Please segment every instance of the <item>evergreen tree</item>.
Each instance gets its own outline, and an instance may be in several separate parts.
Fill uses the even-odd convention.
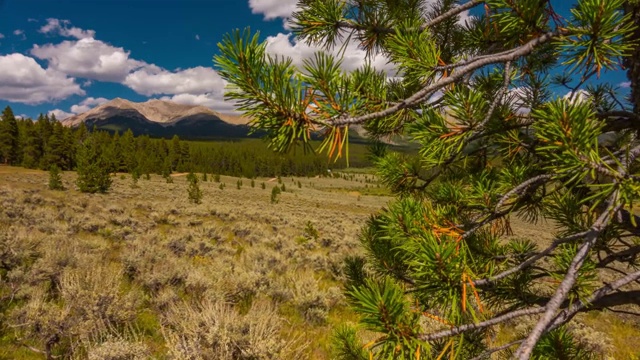
[[[61,172],[58,166],[54,164],[50,167],[49,174],[49,179],[48,186],[50,190],[64,190],[64,188],[61,176]]]
[[[19,133],[17,121],[11,108],[7,106],[2,113],[2,116],[0,120],[0,161],[5,164],[15,165],[19,164],[20,143],[19,142]]]
[[[203,195],[201,190],[199,186],[199,180],[197,176],[193,173],[189,173],[187,176],[188,186],[188,197],[190,202],[197,204],[201,204]]]
[[[138,183],[141,175],[140,174],[140,170],[137,168],[136,168],[131,171],[131,177],[132,181],[131,186],[132,188],[136,188],[138,187]]]
[[[169,157],[171,162],[172,170],[177,170],[179,165],[182,163],[182,148],[180,140],[178,136],[174,135],[171,140],[169,148]]]
[[[278,203],[279,201],[279,197],[281,193],[281,189],[277,185],[275,186],[274,186],[271,193],[271,197],[270,199],[272,204]]]
[[[401,135],[419,148],[415,156],[383,151],[373,154],[378,177],[398,198],[365,224],[360,238],[368,257],[349,258],[345,265],[347,299],[360,317],[359,328],[341,326],[334,336],[339,359],[366,359],[489,358],[502,351],[512,353],[512,358],[575,358],[579,346],[563,333],[577,313],[636,302],[634,292],[622,288],[640,278],[636,260],[640,247],[625,239],[639,236],[638,216],[629,210],[640,197],[638,109],[621,99],[602,73],[618,68],[622,55],[638,53],[638,44],[631,41],[637,0],[578,0],[571,3],[571,17],[562,17],[554,11],[560,1],[518,0],[466,1],[440,0],[428,7],[426,1],[367,1],[309,0],[300,2],[291,24],[300,41],[332,48],[346,34],[370,55],[384,54],[398,74],[394,79],[368,65],[352,71],[343,70],[339,56],[320,51],[299,70],[291,59],[269,56],[259,34],[239,31],[224,37],[215,60],[220,75],[234,86],[226,93],[266,136],[273,151],[286,152],[299,142],[310,145],[308,133],[320,126],[326,134],[319,149],[334,159],[346,154],[350,127],[363,126],[372,139]],[[543,217],[556,224],[555,240],[539,249],[533,239],[504,237],[511,232],[510,218],[517,216],[533,224]],[[494,347],[490,339],[497,326],[531,315],[536,325],[506,346]],[[638,66],[629,73],[634,100],[638,98]],[[475,7],[477,16],[461,26],[458,15]],[[373,340],[364,346],[358,332],[364,329]],[[604,269],[615,264],[616,273]],[[554,94],[554,86],[565,90]]]
[[[70,169],[70,165],[68,159],[68,144],[65,140],[64,127],[57,121],[52,124],[52,132],[46,143],[44,164],[48,167],[55,165],[62,169]]]
[[[167,183],[173,183],[173,179],[171,176],[171,164],[170,159],[168,156],[164,158],[162,170],[162,175],[164,179],[165,179]]]
[[[22,166],[29,168],[37,168],[40,163],[42,155],[42,142],[39,136],[37,128],[31,120],[25,121],[24,132],[24,144],[22,160]]]
[[[79,145],[76,157],[77,161],[77,177],[76,184],[81,192],[94,193],[106,193],[110,188],[112,182],[109,171],[108,162],[103,155],[96,137],[92,133],[84,142]]]
[[[136,139],[135,139],[132,131],[129,129],[123,133],[123,134],[120,138],[120,146],[123,156],[123,160],[121,163],[121,167],[120,171],[130,172],[137,168],[138,166],[136,155]]]

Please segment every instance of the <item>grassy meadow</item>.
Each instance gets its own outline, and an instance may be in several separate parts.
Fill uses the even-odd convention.
[[[74,172],[64,172],[65,191],[47,190],[47,172],[0,166],[0,359],[45,359],[44,353],[74,359],[330,359],[330,332],[338,323],[358,321],[348,309],[341,287],[343,258],[361,253],[357,235],[366,218],[392,200],[387,191],[376,184],[373,176],[362,170],[348,174],[348,178],[290,178],[253,180],[222,176],[218,184],[211,175],[200,185],[204,195],[202,205],[188,202],[186,177],[176,173],[171,184],[156,174],[134,183],[130,175],[114,175],[112,188],[107,195],[82,194],[74,189]],[[640,333],[638,324],[616,314],[600,312],[579,317],[575,331],[604,358],[632,359],[639,354],[634,345]],[[546,242],[552,238],[550,223],[533,226],[512,218],[514,234]],[[496,344],[508,342],[522,323],[513,323],[502,328],[495,338]],[[275,204],[270,200],[273,186],[286,187]]]

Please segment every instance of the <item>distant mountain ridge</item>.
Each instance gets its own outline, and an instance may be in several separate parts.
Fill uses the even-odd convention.
[[[103,130],[123,132],[130,128],[135,135],[145,134],[156,137],[169,137],[176,135],[186,138],[214,138],[247,137],[249,130],[249,119],[245,117],[222,114],[203,106],[186,105],[162,100],[155,99],[140,103],[133,102],[125,99],[116,98],[84,113],[67,118],[61,121],[64,126],[75,127],[83,123],[90,128],[94,126]]]

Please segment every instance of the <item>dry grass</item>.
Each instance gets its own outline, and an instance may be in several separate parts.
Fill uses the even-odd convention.
[[[47,190],[48,173],[0,166],[0,304],[7,304],[0,319],[0,328],[8,330],[0,338],[0,359],[45,359],[39,352],[51,347],[53,354],[75,359],[328,359],[330,330],[337,323],[357,320],[345,305],[340,286],[343,257],[361,252],[356,235],[367,217],[391,200],[383,189],[365,181],[366,174],[354,174],[354,180],[319,178],[281,178],[286,187],[277,204],[270,203],[271,190],[278,180],[256,179],[254,188],[246,178],[241,189],[236,189],[237,178],[222,176],[224,191],[214,182],[201,183],[204,196],[202,205],[188,203],[187,184],[184,176],[175,177],[172,184],[156,175],[133,186],[130,176],[115,176],[112,191],[106,195],[87,195],[74,190],[75,173],[62,174],[67,190],[60,192]],[[638,354],[632,343],[639,325],[625,322],[616,315],[601,313],[580,318],[579,327],[603,352],[617,359],[630,359]],[[517,236],[548,241],[551,237],[549,224],[533,226],[514,219],[512,224]],[[496,339],[497,343],[508,340],[511,329]],[[317,232],[317,237],[308,231],[309,222]]]
[[[282,178],[286,188],[277,204],[270,203],[271,189],[278,181],[267,183],[268,179],[256,179],[254,188],[246,178],[241,189],[236,188],[236,178],[222,176],[220,180],[228,185],[223,191],[216,182],[200,183],[205,196],[201,205],[188,203],[186,177],[174,177],[174,183],[168,183],[158,175],[134,184],[129,176],[115,175],[113,189],[106,195],[81,194],[74,189],[75,173],[63,173],[63,180],[68,190],[60,192],[47,190],[48,173],[0,166],[0,256],[7,270],[1,274],[0,300],[8,305],[0,324],[8,330],[0,342],[0,359],[22,359],[45,358],[37,352],[50,347],[53,354],[71,358],[110,359],[250,359],[329,358],[328,340],[331,327],[348,315],[340,289],[342,259],[359,251],[357,232],[367,216],[385,204],[391,198],[356,194],[365,182],[320,178]],[[306,228],[309,223],[317,230],[318,237],[309,236]],[[349,189],[352,195],[332,189]]]

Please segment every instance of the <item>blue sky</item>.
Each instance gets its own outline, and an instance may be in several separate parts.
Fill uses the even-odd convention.
[[[222,101],[224,83],[213,69],[212,58],[223,35],[233,29],[248,26],[260,31],[269,43],[268,51],[293,57],[296,64],[311,56],[317,49],[295,41],[284,21],[295,8],[296,0],[0,0],[0,104],[0,108],[10,105],[16,114],[33,117],[53,110],[60,118],[82,112],[116,97],[120,97],[135,101],[144,101],[150,98],[163,98],[182,103],[204,105],[223,112],[232,111],[232,106]],[[363,63],[365,54],[353,47],[344,62],[345,69],[354,69]],[[626,81],[624,72],[603,74],[603,79],[617,84]],[[377,67],[390,70],[383,57],[376,57],[373,62]],[[566,13],[569,1],[553,1],[561,12]]]

